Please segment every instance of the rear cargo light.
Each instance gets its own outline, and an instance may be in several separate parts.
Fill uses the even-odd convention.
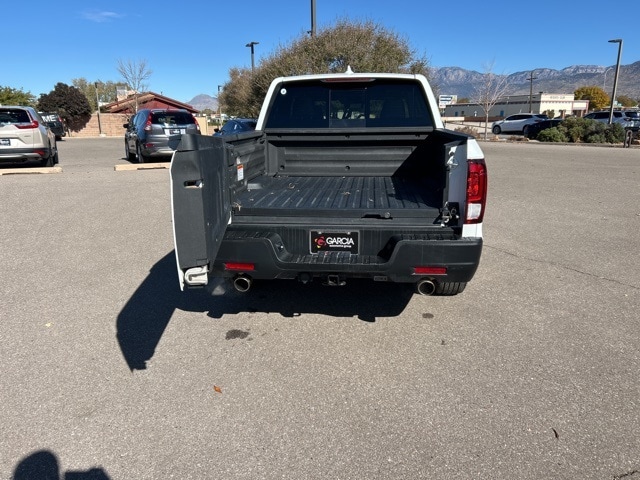
[[[486,203],[487,187],[487,171],[484,159],[478,159],[476,160],[470,160],[468,164],[468,173],[466,199],[466,213],[465,224],[482,223]]]
[[[255,264],[251,263],[228,262],[223,264],[225,265],[224,266],[225,270],[240,271],[251,271],[255,270]]]
[[[425,266],[418,266],[414,268],[414,275],[446,275],[447,271],[447,267]]]

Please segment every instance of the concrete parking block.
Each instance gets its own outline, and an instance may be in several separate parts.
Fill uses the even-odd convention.
[[[170,169],[170,163],[145,163],[143,164],[118,164],[114,166],[114,171],[131,171],[138,170],[161,169]]]
[[[48,167],[26,168],[0,169],[0,175],[27,174],[46,174],[61,173],[63,172],[62,167],[58,166],[53,167]]]

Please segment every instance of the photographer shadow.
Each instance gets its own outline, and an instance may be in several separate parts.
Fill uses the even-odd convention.
[[[245,293],[237,292],[230,282],[221,279],[206,289],[179,291],[174,252],[170,251],[154,265],[146,278],[132,295],[117,317],[117,340],[130,371],[146,369],[146,362],[151,359],[166,327],[176,310],[207,313],[210,318],[221,319],[226,315],[244,313],[278,313],[284,317],[293,317],[305,314],[318,314],[335,317],[356,317],[362,321],[372,322],[381,317],[394,317],[400,315],[413,296],[412,287],[401,284],[374,282],[370,280],[350,280],[345,286],[335,287],[324,286],[318,280],[305,285],[295,281],[255,281],[250,291]]]

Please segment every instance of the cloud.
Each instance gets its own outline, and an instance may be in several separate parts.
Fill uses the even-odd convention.
[[[106,22],[123,17],[123,15],[115,12],[107,11],[101,11],[94,10],[90,11],[86,11],[82,13],[83,18],[98,23],[102,23]]]

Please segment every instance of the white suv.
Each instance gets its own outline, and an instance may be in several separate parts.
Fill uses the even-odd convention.
[[[548,119],[547,115],[542,114],[524,113],[520,113],[509,116],[502,120],[493,123],[492,132],[496,135],[501,133],[512,132],[525,133],[525,127],[529,125],[543,121]]]
[[[0,106],[0,163],[11,163],[33,161],[39,161],[43,167],[51,167],[59,161],[55,136],[34,108],[25,106]]]
[[[631,118],[621,111],[614,111],[613,116],[612,123],[617,123],[621,124],[625,128],[632,128],[634,124]],[[602,123],[608,123],[611,111],[602,111],[590,113],[584,116],[584,118],[595,120]]]

